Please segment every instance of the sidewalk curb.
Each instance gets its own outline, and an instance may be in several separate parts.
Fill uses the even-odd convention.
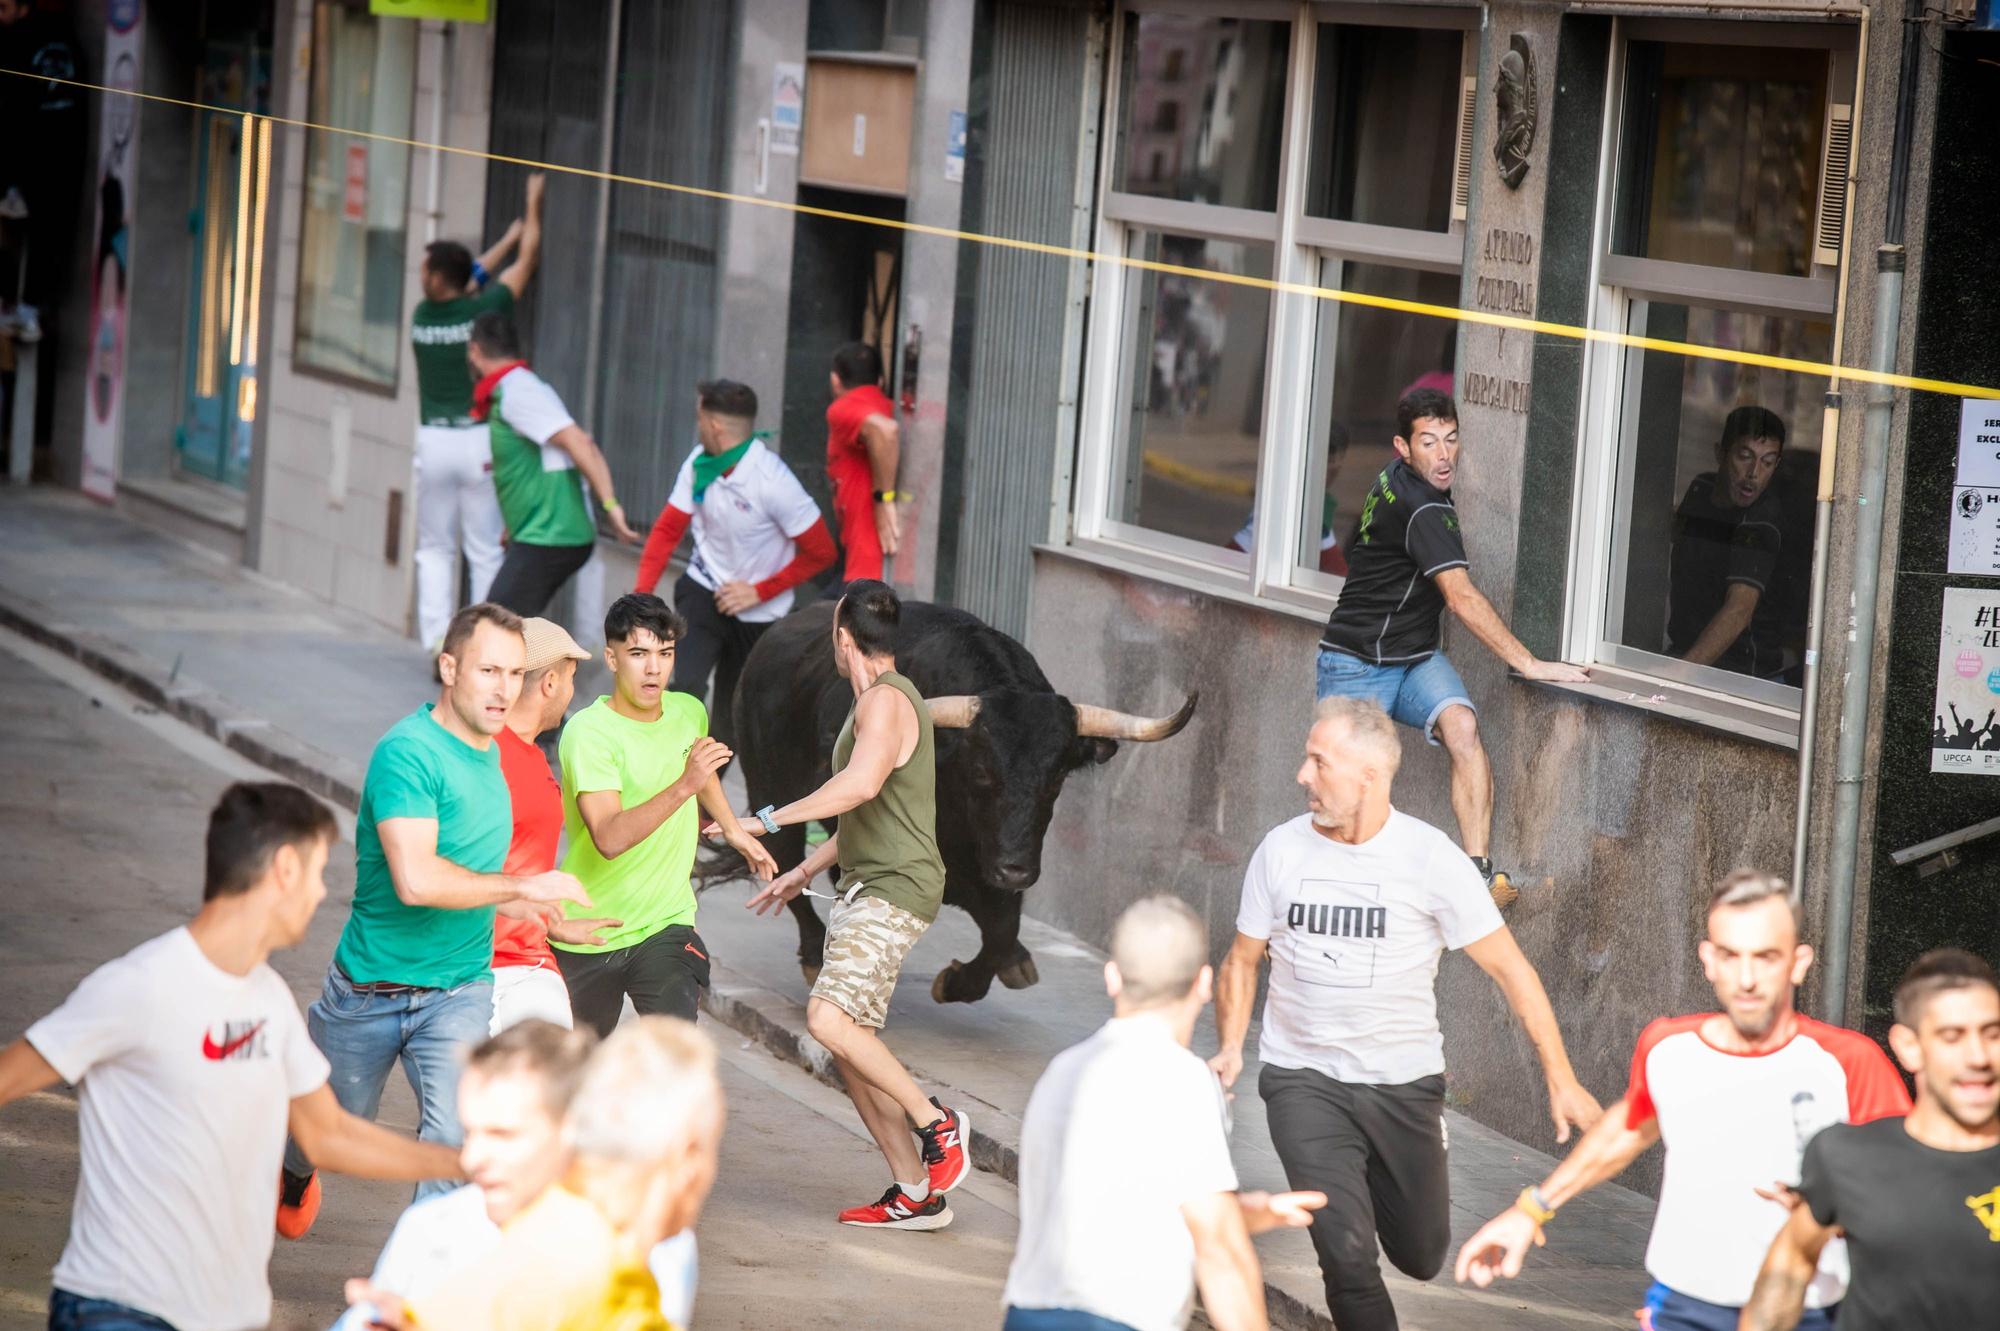
[[[0,588],[0,625],[74,661],[163,713],[184,722],[252,762],[352,812],[358,811],[361,773],[271,724],[267,719],[250,715],[188,678],[141,656],[115,638],[62,622],[46,605]],[[845,1091],[827,1052],[804,1031],[803,1012],[796,1002],[761,987],[719,963],[713,966],[714,983],[702,998],[702,1006],[719,1023],[833,1088]],[[968,1144],[974,1165],[1018,1186],[1018,1149],[980,1126],[981,1122],[1018,1122],[1018,1117],[912,1067],[912,1077],[937,1089],[940,1099],[966,1108],[972,1123]],[[1265,1292],[1271,1324],[1287,1331],[1333,1331],[1331,1319],[1266,1281]]]

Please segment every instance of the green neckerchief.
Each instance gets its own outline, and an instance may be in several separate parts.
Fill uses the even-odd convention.
[[[758,430],[737,446],[718,454],[711,454],[704,448],[695,454],[693,462],[693,499],[698,504],[702,501],[706,491],[715,481],[732,469],[740,462],[753,443],[770,438],[770,432]]]

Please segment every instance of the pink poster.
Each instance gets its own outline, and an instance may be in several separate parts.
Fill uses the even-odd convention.
[[[134,203],[139,105],[133,94],[140,88],[143,0],[112,0],[108,6],[104,67],[109,91],[103,94],[97,199],[97,224],[92,234],[92,292],[86,380],[87,403],[84,420],[82,489],[104,501],[113,498],[122,430],[128,292],[130,287],[130,220]]]

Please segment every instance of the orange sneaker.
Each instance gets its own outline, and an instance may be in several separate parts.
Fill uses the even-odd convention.
[[[316,1171],[306,1177],[303,1184],[281,1170],[279,1196],[276,1214],[276,1229],[278,1234],[288,1240],[300,1240],[312,1228],[320,1209],[322,1192]]]

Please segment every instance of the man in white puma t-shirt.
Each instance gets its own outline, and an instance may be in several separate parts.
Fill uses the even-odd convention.
[[[326,809],[295,785],[267,783],[231,785],[209,817],[203,906],[193,920],[94,970],[62,1004],[0,1053],[0,1106],[67,1080],[78,1088],[81,1168],[69,1241],[55,1269],[49,1326],[54,1331],[109,1325],[177,1331],[246,1331],[267,1326],[272,1311],[268,1275],[281,1156],[288,1128],[321,1167],[368,1177],[414,1180],[457,1176],[456,1152],[448,1147],[411,1141],[345,1113],[327,1085],[328,1064],[310,1039],[289,987],[266,962],[271,952],[300,942],[326,890],[322,875],[336,825]]]

